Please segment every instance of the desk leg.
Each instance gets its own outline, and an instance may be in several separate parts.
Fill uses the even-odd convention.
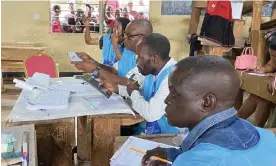
[[[90,159],[91,153],[90,155],[91,149],[91,129],[88,124],[87,116],[82,116],[84,117],[78,117],[77,124],[78,127],[76,128],[78,129],[77,134],[78,132],[77,141],[77,149],[78,157],[79,161],[78,161],[80,166],[89,165],[90,165]]]
[[[72,150],[74,143],[74,124],[72,123],[59,123],[55,124],[35,125],[37,137],[37,145],[38,161],[38,165],[41,166],[72,166]]]
[[[120,119],[108,118],[96,118],[92,119],[92,133],[93,131],[92,138],[92,147],[91,158],[91,162],[93,166],[106,166],[110,165],[110,161],[109,161],[113,154],[113,148],[115,140],[115,137],[120,136]]]

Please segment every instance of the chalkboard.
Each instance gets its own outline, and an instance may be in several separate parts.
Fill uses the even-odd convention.
[[[180,1],[174,0],[163,0],[162,3],[161,15],[191,15],[192,9],[192,1],[184,0]],[[262,9],[263,16],[265,16],[270,17],[272,12],[272,3],[270,3],[264,6],[263,7],[263,11]],[[251,13],[248,14],[244,16],[250,16],[253,14]],[[205,14],[204,10],[200,13],[203,15]]]

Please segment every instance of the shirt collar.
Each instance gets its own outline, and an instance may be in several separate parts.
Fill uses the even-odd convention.
[[[176,64],[176,62],[171,56],[170,59],[161,70],[156,77],[157,79],[160,74],[161,72],[162,74],[162,71],[171,66]]]
[[[181,149],[182,147],[183,152],[187,151],[191,148],[195,141],[209,129],[215,125],[228,119],[236,115],[237,113],[236,109],[232,107],[232,108],[226,110],[215,114],[206,118],[199,123],[193,128],[185,139],[183,143]]]

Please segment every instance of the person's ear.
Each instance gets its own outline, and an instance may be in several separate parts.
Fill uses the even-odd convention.
[[[211,94],[207,94],[203,96],[202,107],[202,111],[205,112],[209,112],[213,110],[216,106],[217,100],[215,95]]]
[[[158,63],[160,59],[160,57],[156,54],[152,56],[152,60],[154,63]]]

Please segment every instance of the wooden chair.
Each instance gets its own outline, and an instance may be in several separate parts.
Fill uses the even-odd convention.
[[[35,72],[43,73],[46,74],[50,75],[51,78],[54,78],[59,77],[59,73],[54,60],[51,56],[44,54],[38,54],[40,55],[30,56],[24,60],[23,65],[24,63],[24,69],[26,78],[31,77],[32,77]]]

